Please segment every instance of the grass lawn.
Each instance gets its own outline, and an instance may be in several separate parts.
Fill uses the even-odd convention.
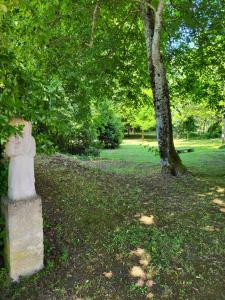
[[[194,148],[194,152],[180,154],[183,162],[192,173],[196,175],[205,176],[213,179],[217,176],[218,180],[225,180],[225,149],[218,149],[221,145],[221,139],[212,139],[210,140],[175,140],[175,145],[176,149]],[[122,169],[118,166],[111,166],[111,171],[122,172],[130,172],[135,171],[139,172],[140,170],[135,168],[131,169],[129,162],[138,163],[144,163],[144,169],[149,168],[149,166],[159,168],[159,156],[149,151],[146,146],[155,147],[157,144],[155,140],[147,140],[143,143],[139,140],[126,139],[119,149],[111,150],[105,150],[101,151],[101,158],[104,159],[116,161],[128,162],[127,169],[122,163]]]
[[[118,150],[101,151],[101,158],[96,160],[81,161],[76,158],[59,155],[53,156],[37,156],[35,169],[37,189],[42,198],[43,204],[45,244],[45,267],[42,271],[15,284],[8,281],[6,269],[0,267],[0,299],[24,299],[51,300],[55,299],[78,300],[112,300],[177,299],[216,300],[225,299],[225,253],[224,249],[225,239],[224,219],[225,213],[225,151],[217,149],[219,145],[219,140],[202,141],[176,141],[176,146],[182,148],[193,147],[195,152],[180,155],[192,174],[176,178],[162,178],[158,164],[159,158],[146,150],[139,141],[124,141]]]

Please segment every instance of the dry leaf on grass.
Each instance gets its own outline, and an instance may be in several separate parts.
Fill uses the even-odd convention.
[[[225,189],[220,187],[218,187],[217,190],[218,193],[224,193],[225,191]]]
[[[224,202],[221,200],[217,198],[212,201],[214,204],[217,204],[221,206],[225,206],[225,202]]]
[[[130,275],[133,277],[147,278],[146,277],[146,275],[142,268],[138,266],[134,266],[130,271]]]
[[[111,279],[113,275],[112,271],[108,271],[110,272],[103,272],[103,274],[106,278]]]
[[[220,208],[220,211],[224,213],[225,213],[225,208]]]
[[[153,215],[149,216],[142,215],[139,219],[139,221],[143,224],[147,225],[151,225],[154,224],[154,216]]]
[[[204,229],[210,232],[212,232],[216,229],[212,226],[207,226],[205,227],[204,228]]]
[[[142,266],[147,267],[148,266],[150,261],[146,259],[141,259],[139,262]]]
[[[147,299],[153,299],[154,295],[153,293],[149,293],[147,296]]]
[[[136,286],[141,287],[143,287],[144,283],[145,283],[143,279],[139,279],[136,284]]]
[[[153,286],[154,282],[153,280],[147,280],[146,285],[149,289],[150,288]]]
[[[129,254],[134,255],[135,255],[139,257],[143,256],[145,254],[145,250],[141,248],[137,248],[136,250],[130,252],[132,253]]]
[[[139,262],[141,265],[147,267],[149,264],[151,260],[151,256],[149,254],[145,253],[141,258]]]

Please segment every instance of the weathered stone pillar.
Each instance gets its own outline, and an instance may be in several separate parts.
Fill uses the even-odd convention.
[[[13,281],[18,281],[20,276],[30,275],[43,268],[43,260],[44,256],[43,249],[43,231],[42,208],[41,198],[36,194],[35,187],[34,171],[35,141],[31,134],[31,124],[21,119],[14,119],[11,123],[12,126],[24,125],[22,136],[11,136],[6,146],[6,155],[10,158],[8,184],[8,197],[2,198],[2,212],[5,219],[6,238],[5,243],[5,253],[6,263],[8,267],[10,276]]]
[[[5,247],[5,253],[6,263],[8,267],[10,278],[14,281],[18,281],[20,276],[30,275],[43,268],[43,233],[42,206],[40,197],[36,196],[35,198],[13,201],[8,198],[2,198],[2,212],[5,219],[5,228],[6,232]]]

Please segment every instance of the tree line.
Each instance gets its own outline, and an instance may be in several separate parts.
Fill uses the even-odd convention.
[[[1,32],[0,49],[0,120],[1,154],[8,136],[15,130],[8,125],[10,118],[20,116],[32,121],[34,128],[34,133],[41,151],[47,151],[56,147],[66,151],[73,149],[91,149],[97,136],[104,136],[104,130],[109,130],[112,122],[120,127],[112,107],[119,111],[124,120],[129,117],[129,111],[134,111],[141,105],[149,110],[149,116],[155,116],[158,142],[163,173],[176,175],[186,171],[174,147],[171,108],[178,113],[181,108],[204,105],[205,109],[214,112],[220,120],[224,119],[224,65],[223,61],[224,45],[223,33],[224,23],[224,6],[222,1],[191,0],[193,1],[177,0],[116,0],[102,1],[82,0],[78,2],[66,0],[40,1],[11,0],[0,3],[0,28]],[[139,120],[143,125],[146,120],[145,113],[140,113]]]

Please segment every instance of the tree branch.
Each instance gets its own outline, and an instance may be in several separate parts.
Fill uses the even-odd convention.
[[[147,2],[146,0],[142,0],[141,3],[141,8],[144,25],[146,41],[147,51],[148,59],[149,61],[152,54],[152,45],[154,30],[154,26],[155,20],[154,22],[155,14],[154,10],[150,6],[150,1],[148,1],[148,5],[149,4],[146,8],[146,4]]]
[[[134,0],[139,3],[143,6],[145,5],[151,9],[154,13],[156,13],[156,9],[155,8],[151,3],[150,1],[146,0]]]
[[[159,61],[160,59],[160,36],[162,25],[162,15],[164,7],[164,0],[159,0],[159,2],[157,10],[155,16],[155,22],[153,39],[152,46],[152,50],[153,60],[155,60]]]
[[[96,3],[93,13],[92,22],[92,27],[90,41],[88,45],[90,46],[88,47],[93,47],[94,39],[95,32],[96,28],[96,25],[97,15],[100,8],[100,0],[97,0]]]

